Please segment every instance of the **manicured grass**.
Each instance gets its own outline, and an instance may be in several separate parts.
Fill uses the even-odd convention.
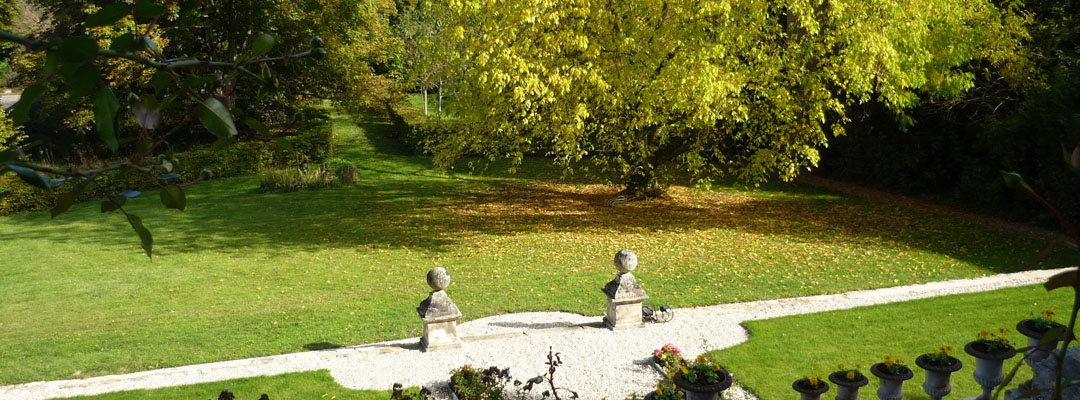
[[[336,383],[326,370],[321,371],[242,379],[148,390],[137,390],[111,393],[94,396],[82,396],[71,398],[78,400],[206,400],[217,399],[222,390],[227,388],[235,395],[237,400],[256,400],[264,393],[272,400],[385,400],[390,398],[391,391],[358,391],[347,389]]]
[[[414,308],[429,292],[423,277],[434,265],[449,268],[454,280],[448,291],[468,319],[500,313],[536,310],[561,310],[599,316],[606,309],[599,288],[613,276],[612,255],[623,247],[635,250],[641,263],[636,275],[655,301],[678,307],[845,291],[1018,271],[1046,244],[926,212],[881,205],[798,185],[772,185],[760,190],[721,186],[711,191],[673,186],[670,198],[609,208],[606,201],[620,189],[609,185],[554,180],[560,170],[539,159],[528,159],[518,175],[506,176],[497,165],[486,175],[435,172],[428,159],[404,155],[403,146],[387,138],[389,125],[379,122],[354,123],[339,114],[334,121],[341,157],[355,161],[360,169],[359,184],[349,188],[259,195],[257,177],[215,180],[189,188],[187,212],[162,209],[154,192],[128,203],[155,235],[155,258],[147,261],[123,216],[99,213],[98,203],[80,204],[53,221],[44,212],[0,218],[0,374],[0,384],[101,375],[370,342],[419,335],[422,330]],[[1074,261],[1065,253],[1052,256],[1046,266],[1058,267]]]
[[[952,354],[964,363],[963,369],[953,374],[953,391],[949,398],[961,398],[979,395],[982,391],[972,378],[976,360],[963,351],[964,344],[973,340],[980,329],[1008,328],[1012,331],[1007,336],[1017,347],[1026,346],[1026,338],[1014,330],[1016,323],[1049,307],[1064,314],[1071,309],[1071,291],[1067,288],[1048,293],[1039,285],[973,294],[957,295],[891,304],[749,322],[744,324],[750,333],[750,340],[738,346],[710,353],[710,357],[730,370],[738,383],[765,400],[795,398],[798,394],[791,389],[792,382],[806,375],[828,374],[836,370],[839,362],[852,369],[858,362],[863,365],[862,372],[870,378],[871,384],[860,389],[860,398],[874,398],[879,382],[869,371],[871,365],[883,360],[884,355],[900,356],[915,373],[915,377],[904,384],[905,399],[927,399],[922,387],[925,372],[915,364],[916,357],[945,345],[953,346]],[[1030,367],[1022,367],[1010,388],[1031,378]],[[1020,360],[1019,356],[1006,362],[1007,370]],[[835,397],[835,384],[832,389],[823,398]],[[1061,322],[1067,322],[1068,315],[1059,315],[1056,319]]]

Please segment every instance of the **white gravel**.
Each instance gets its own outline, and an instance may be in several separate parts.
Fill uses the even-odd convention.
[[[451,370],[462,365],[509,367],[513,376],[523,380],[546,372],[545,362],[549,347],[560,353],[564,364],[556,373],[556,385],[574,389],[585,399],[621,399],[633,392],[647,393],[661,376],[650,363],[651,350],[671,342],[692,356],[708,350],[730,347],[747,340],[746,331],[739,325],[742,321],[834,310],[952,294],[976,292],[1038,283],[1061,270],[1040,270],[979,278],[816,296],[758,301],[675,310],[675,320],[638,329],[616,331],[600,328],[601,317],[551,312],[539,312],[499,315],[467,322],[459,325],[459,334],[465,338],[464,348],[426,353],[418,351],[417,338],[413,338],[335,349],[212,363],[77,380],[36,382],[0,387],[0,399],[13,400],[42,399],[191,384],[257,376],[327,369],[338,382],[347,388],[387,390],[396,382],[409,386],[424,386],[440,389],[441,399],[446,397],[445,385]],[[724,394],[728,400],[747,400],[755,398],[734,386]]]

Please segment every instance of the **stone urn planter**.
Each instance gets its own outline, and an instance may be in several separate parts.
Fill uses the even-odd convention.
[[[945,355],[945,362],[936,362],[931,354],[923,354],[916,359],[916,364],[921,368],[925,370],[925,381],[923,385],[924,391],[934,400],[939,400],[951,393],[952,389],[950,379],[952,373],[958,371],[963,367],[963,363],[957,358]]]
[[[1024,335],[1028,338],[1028,346],[1030,349],[1025,352],[1025,360],[1030,366],[1046,358],[1057,345],[1060,341],[1065,339],[1066,334],[1064,330],[1058,336],[1043,346],[1038,345],[1048,331],[1056,327],[1064,327],[1063,325],[1052,321],[1047,325],[1041,326],[1037,323],[1035,319],[1026,319],[1019,322],[1016,326],[1017,331]]]
[[[819,400],[821,395],[829,390],[830,386],[825,382],[819,380],[817,386],[811,386],[811,383],[809,379],[803,378],[805,379],[800,379],[793,382],[792,387],[794,390],[800,393],[800,400]]]
[[[843,371],[837,371],[829,375],[829,381],[833,383],[837,386],[836,393],[836,400],[858,400],[859,390],[861,387],[866,386],[869,382],[868,378],[862,374],[858,374],[854,380],[848,379]]]
[[[1004,360],[1011,358],[1016,354],[1015,348],[1007,344],[1002,344],[1002,348],[992,349],[982,340],[976,340],[965,345],[965,352],[976,358],[976,366],[973,375],[976,382],[983,388],[983,393],[975,399],[978,400],[991,400],[992,390],[1004,380],[1003,369]]]
[[[677,372],[674,377],[673,382],[677,387],[685,393],[685,400],[717,400],[721,398],[720,393],[731,386],[732,382],[731,376],[726,370],[720,369],[717,373],[720,379],[717,383],[710,384],[708,383],[693,383],[688,380],[681,371]]]
[[[872,366],[870,370],[872,374],[878,377],[880,385],[877,394],[880,400],[902,400],[904,396],[903,393],[903,382],[913,378],[913,372],[904,365],[899,373],[891,373],[886,367],[885,363],[877,363]]]

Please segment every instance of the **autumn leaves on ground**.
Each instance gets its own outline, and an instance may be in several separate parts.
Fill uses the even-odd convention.
[[[625,247],[638,253],[641,267],[635,273],[655,301],[678,307],[835,292],[977,276],[1023,269],[1047,243],[928,212],[874,203],[796,184],[773,184],[756,190],[733,185],[703,189],[672,186],[667,198],[610,207],[607,202],[620,188],[600,183],[558,181],[556,169],[540,159],[527,160],[521,173],[507,176],[494,166],[487,175],[436,172],[424,158],[395,154],[386,124],[369,122],[358,125],[340,115],[334,121],[341,156],[355,161],[361,169],[359,184],[348,188],[278,194],[256,194],[257,177],[216,180],[190,188],[186,212],[158,208],[155,192],[129,203],[155,234],[155,258],[148,261],[122,217],[100,213],[96,203],[76,205],[69,214],[50,221],[46,212],[0,218],[4,260],[0,271],[0,384],[101,375],[362,343],[418,335],[421,331],[414,309],[428,291],[423,276],[430,267],[445,266],[454,278],[449,291],[468,320],[499,313],[533,310],[561,310],[599,316],[605,307],[598,289],[613,275],[612,255]],[[1035,268],[1066,266],[1064,255],[1057,254]]]

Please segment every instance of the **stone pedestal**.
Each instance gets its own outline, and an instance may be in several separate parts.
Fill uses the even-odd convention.
[[[612,281],[608,282],[602,290],[608,298],[606,315],[604,319],[605,325],[613,330],[617,330],[642,327],[644,323],[642,317],[642,302],[649,298],[644,290],[637,282],[631,271],[637,268],[637,256],[629,250],[623,250],[615,255],[615,265],[619,273]]]
[[[1061,350],[1051,351],[1048,357],[1031,365],[1034,375],[1031,382],[1016,389],[1005,390],[1004,400],[1024,399],[1046,400],[1051,398],[1056,378],[1057,356]],[[1080,384],[1068,385],[1070,380],[1080,376],[1080,347],[1069,347],[1063,364],[1062,373],[1065,377],[1062,399],[1080,399]],[[1032,390],[1040,391],[1033,395],[1025,395]]]
[[[446,270],[440,267],[430,270],[427,276],[427,282],[433,290],[427,298],[416,309],[424,324],[424,330],[420,342],[421,350],[426,352],[445,349],[460,348],[462,343],[457,333],[456,322],[462,315],[457,307],[444,290],[450,284],[450,277]]]

